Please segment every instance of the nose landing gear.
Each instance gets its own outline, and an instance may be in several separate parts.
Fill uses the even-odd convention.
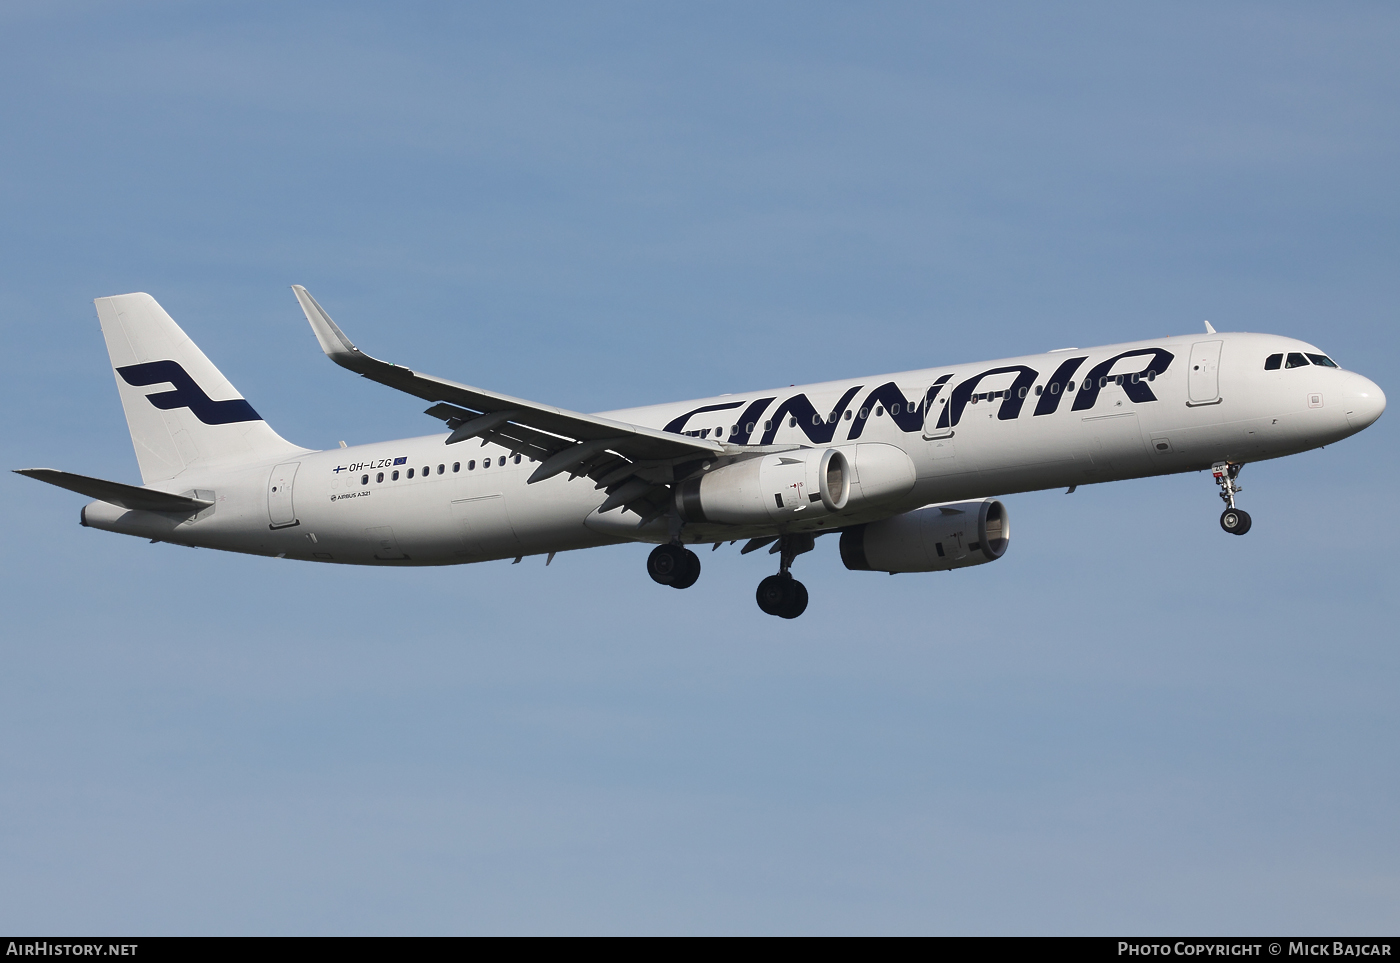
[[[810,534],[782,535],[777,543],[780,556],[780,570],[778,574],[770,576],[761,581],[756,592],[757,604],[764,613],[787,619],[795,619],[804,612],[808,604],[809,597],[805,585],[791,576],[790,567],[796,556],[811,550],[814,546],[814,536]]]
[[[1223,530],[1231,534],[1238,535],[1246,534],[1251,529],[1252,521],[1249,513],[1235,507],[1235,495],[1243,490],[1235,481],[1243,466],[1226,462],[1219,462],[1212,466],[1213,478],[1220,487],[1219,495],[1227,506],[1220,518],[1220,524]]]
[[[700,575],[701,563],[696,553],[676,544],[665,544],[656,547],[650,554],[647,561],[647,571],[651,578],[658,583],[678,589],[684,589],[694,585]]]

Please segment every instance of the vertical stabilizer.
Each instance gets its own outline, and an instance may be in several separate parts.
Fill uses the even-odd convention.
[[[306,451],[280,438],[149,294],[136,293],[95,299],[95,302],[144,483],[148,485],[173,478],[188,469],[271,460]]]

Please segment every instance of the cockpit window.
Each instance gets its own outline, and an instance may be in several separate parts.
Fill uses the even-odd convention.
[[[1280,368],[1282,363],[1283,355],[1280,353],[1268,356],[1265,361],[1264,370],[1276,370]]]
[[[1329,367],[1338,367],[1333,360],[1324,355],[1308,353],[1307,358],[1315,365]]]
[[[1287,355],[1286,368],[1293,368],[1307,366],[1310,364],[1303,354],[1294,352]]]

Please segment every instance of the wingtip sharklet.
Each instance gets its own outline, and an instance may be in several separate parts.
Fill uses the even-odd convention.
[[[292,289],[313,331],[325,354],[332,359],[340,363],[361,353],[303,285],[293,284]]]

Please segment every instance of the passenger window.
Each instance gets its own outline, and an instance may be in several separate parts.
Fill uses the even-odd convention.
[[[437,473],[440,475],[444,473],[445,469],[445,465],[440,463],[437,469]]]
[[[506,456],[499,456],[498,466],[503,467],[506,462]]]
[[[414,477],[414,469],[410,468],[411,469],[407,469],[407,473],[406,477],[410,479]]]
[[[1042,386],[1038,385],[1034,388],[1036,397],[1042,395]]]
[[[844,414],[844,419],[848,421],[852,419],[852,412],[848,409]]]
[[[1314,354],[1309,353],[1305,356],[1315,365],[1327,367],[1339,367],[1330,358],[1324,355]]]
[[[361,485],[367,485],[369,481],[369,477],[367,474],[362,476]]]
[[[1283,353],[1276,353],[1267,357],[1264,364],[1264,370],[1278,370],[1281,366],[1283,357]]]
[[[455,473],[460,471],[460,462],[454,462],[451,470]]]
[[[1071,380],[1066,385],[1066,392],[1073,392],[1075,389],[1075,382]]]
[[[483,469],[489,468],[491,464],[491,458],[486,458],[482,460],[482,465]]]
[[[474,471],[476,466],[475,460],[470,460],[467,465],[468,471]]]
[[[376,476],[376,483],[382,483],[384,480],[384,472],[379,472]]]
[[[394,481],[400,480],[399,479],[400,472],[396,470],[392,472],[391,480]]]
[[[521,461],[521,455],[517,453],[513,458],[513,462],[518,465]]]
[[[795,417],[789,417],[789,427],[792,428],[796,426],[796,421]]]
[[[1285,366],[1288,369],[1310,365],[1307,359],[1300,353],[1293,352],[1288,354]]]
[[[421,473],[425,477],[430,475],[430,466],[424,466]]]

